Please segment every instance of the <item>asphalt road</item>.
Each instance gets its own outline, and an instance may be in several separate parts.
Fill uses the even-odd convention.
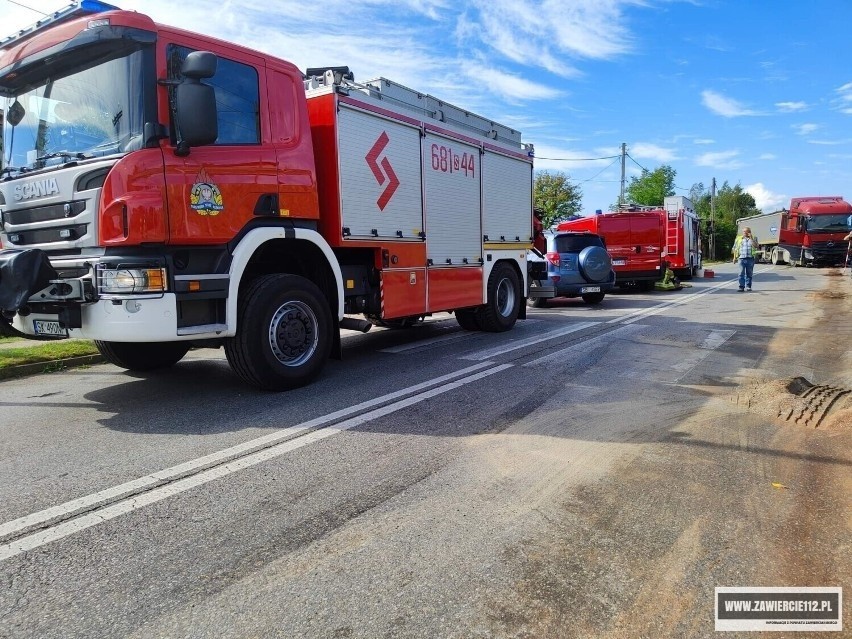
[[[485,638],[712,637],[715,586],[840,586],[852,594],[852,472],[852,281],[837,270],[757,266],[753,293],[737,293],[732,265],[722,265],[713,279],[694,280],[692,288],[670,293],[610,295],[598,308],[560,299],[503,334],[465,333],[450,316],[435,316],[419,328],[346,335],[344,361],[332,361],[317,384],[286,394],[259,393],[239,383],[219,351],[195,351],[171,370],[155,375],[132,375],[107,364],[0,382],[0,637],[364,637]],[[787,416],[786,407],[800,400],[785,386],[798,376],[828,391],[831,407],[810,405],[807,420]]]

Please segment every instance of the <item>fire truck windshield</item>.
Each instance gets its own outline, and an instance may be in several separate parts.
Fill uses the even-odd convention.
[[[807,232],[849,232],[852,228],[852,215],[844,214],[835,214],[831,215],[816,215],[808,216],[807,221]]]
[[[122,153],[140,147],[145,120],[143,104],[143,51],[137,50],[120,57],[76,70],[72,69],[60,76],[46,78],[39,85],[0,99],[3,110],[3,158],[4,174],[14,174],[65,163],[72,160]]]

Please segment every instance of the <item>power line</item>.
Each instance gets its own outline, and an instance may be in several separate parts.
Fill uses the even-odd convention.
[[[626,158],[627,157],[644,171],[650,173],[650,171],[645,167],[637,162],[630,154],[626,154]]]
[[[6,0],[10,3],[18,6],[32,11],[40,14],[44,16],[48,16],[51,14],[46,13],[34,8],[21,3],[14,0]]]
[[[622,156],[619,155],[615,156],[609,156],[593,158],[552,158],[537,156],[535,156],[535,160],[536,159],[555,161],[591,161],[611,159],[615,158],[619,158]]]
[[[578,184],[581,184],[592,181],[601,174],[605,171],[611,168],[621,157],[616,155],[614,161],[609,164],[596,174],[590,178],[585,180],[579,181]]]

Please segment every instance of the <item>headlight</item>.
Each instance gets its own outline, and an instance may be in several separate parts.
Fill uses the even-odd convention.
[[[160,293],[167,290],[165,268],[144,269],[140,268],[124,268],[122,269],[100,269],[98,273],[99,291],[105,294],[152,293]]]

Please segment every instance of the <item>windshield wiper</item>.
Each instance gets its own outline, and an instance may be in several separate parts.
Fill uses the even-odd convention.
[[[31,170],[26,167],[20,167],[6,166],[0,172],[0,176],[8,174],[9,178],[7,179],[11,179],[13,173],[17,172],[22,174]]]
[[[36,158],[36,162],[44,161],[49,159],[60,158],[67,159],[69,162],[73,160],[85,159],[93,157],[80,152],[58,151],[40,156]]]

